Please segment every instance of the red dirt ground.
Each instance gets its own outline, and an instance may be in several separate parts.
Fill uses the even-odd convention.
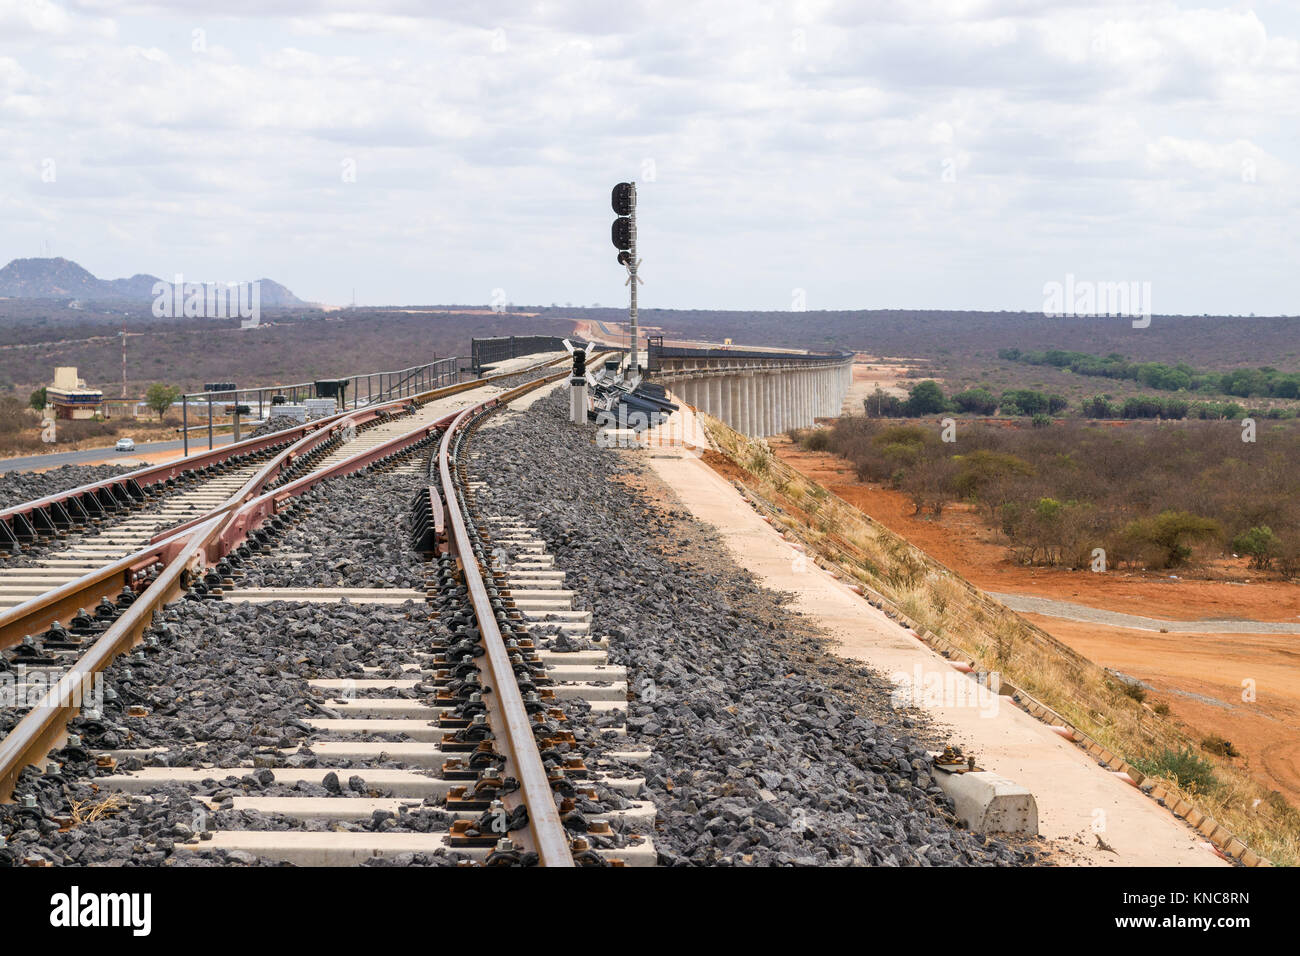
[[[1030,594],[1109,610],[1165,619],[1233,618],[1292,623],[1300,621],[1300,586],[1246,570],[1244,562],[1222,561],[1178,575],[1113,572],[1107,574],[1020,566],[1012,561],[1007,547],[968,505],[950,505],[939,519],[913,517],[913,504],[899,492],[859,482],[846,462],[828,454],[802,451],[780,435],[768,441],[782,459],[987,591]],[[1162,701],[1199,736],[1215,733],[1231,741],[1242,754],[1241,762],[1262,783],[1283,793],[1294,804],[1300,804],[1300,635],[1167,633],[1069,621],[1041,615],[1025,617],[1100,664],[1141,679],[1156,688],[1149,699]],[[1243,681],[1253,682],[1257,700],[1243,700]]]

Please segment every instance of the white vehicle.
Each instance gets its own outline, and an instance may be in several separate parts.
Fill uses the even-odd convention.
[[[125,437],[118,440],[115,446],[115,450],[119,452],[127,452],[134,451],[136,447],[134,440],[128,437]]]

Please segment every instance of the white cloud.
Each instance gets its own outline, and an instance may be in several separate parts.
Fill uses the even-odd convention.
[[[494,2],[429,17],[414,0],[368,3],[364,13],[343,2],[228,3],[216,17],[207,3],[1,3],[0,158],[6,172],[1,261],[44,238],[97,273],[272,275],[308,298],[344,301],[354,284],[365,301],[486,301],[493,287],[508,287],[512,301],[619,301],[622,283],[608,241],[608,187],[653,160],[657,176],[641,188],[647,305],[783,307],[795,285],[820,306],[1036,307],[1043,279],[1095,263],[1119,276],[1175,276],[1161,303],[1187,311],[1295,311],[1289,276],[1298,240],[1284,227],[1300,206],[1296,124],[1300,85],[1298,27],[1266,3],[1213,10],[1167,1],[1130,3],[999,0],[690,5]],[[1205,248],[1227,221],[1271,280],[1243,289],[1215,270]],[[41,161],[57,159],[58,181],[41,181]]]

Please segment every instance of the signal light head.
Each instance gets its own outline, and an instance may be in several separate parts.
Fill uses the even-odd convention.
[[[620,216],[627,216],[632,213],[634,206],[634,186],[630,183],[624,182],[618,184],[613,188],[611,196],[611,205],[616,214]]]
[[[613,244],[617,249],[625,251],[631,249],[631,222],[629,218],[621,217],[613,221],[611,229],[611,239]]]

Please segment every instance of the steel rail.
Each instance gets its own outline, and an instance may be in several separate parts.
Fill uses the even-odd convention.
[[[452,479],[450,448],[456,430],[482,408],[478,406],[461,412],[444,433],[439,450],[439,469],[446,502],[454,550],[459,558],[484,648],[489,685],[493,693],[485,696],[500,716],[495,739],[520,785],[520,796],[527,807],[528,823],[532,846],[542,866],[574,867],[567,833],[555,804],[552,788],[536,745],[528,716],[473,548]]]
[[[0,803],[9,801],[23,768],[39,762],[64,739],[67,722],[79,711],[82,694],[96,675],[141,640],[157,609],[183,594],[191,581],[238,546],[259,523],[274,514],[280,505],[328,478],[350,473],[419,441],[465,415],[461,411],[427,423],[325,469],[318,469],[281,488],[245,502],[239,495],[255,486],[254,480],[222,506],[200,519],[164,533],[147,547],[0,615],[10,625],[33,627],[33,622],[68,606],[82,607],[90,587],[107,587],[104,597],[160,561],[165,565],[155,579],[0,742]],[[508,376],[555,364],[562,359],[428,393],[425,402]],[[568,373],[560,372],[505,392],[499,398],[511,397]],[[379,411],[379,406],[346,416]],[[470,408],[479,409],[497,399]],[[518,695],[511,673],[510,685]],[[42,602],[54,594],[58,600]]]
[[[445,417],[437,423],[423,425],[325,469],[320,469],[286,486],[235,507],[228,507],[206,517],[199,526],[187,525],[185,530],[174,530],[166,537],[100,571],[114,582],[130,579],[131,574],[171,555],[158,577],[89,648],[30,712],[0,742],[0,802],[9,801],[22,769],[43,759],[63,738],[68,722],[78,711],[94,677],[120,655],[140,642],[157,609],[180,596],[205,567],[225,557],[249,535],[257,524],[274,514],[277,506],[328,478],[350,473],[425,438],[446,421]]]
[[[575,867],[568,835],[555,804],[553,792],[513,670],[469,532],[453,478],[452,446],[460,429],[486,411],[502,405],[523,394],[568,375],[568,370],[519,386],[459,413],[448,425],[438,447],[438,469],[445,499],[452,548],[460,563],[485,652],[484,657],[493,694],[485,695],[489,710],[499,717],[495,742],[504,750],[520,786],[519,794],[527,808],[530,841],[541,866]]]
[[[184,573],[201,559],[201,550],[224,522],[219,515],[192,536],[149,587],[149,600],[138,600],[125,610],[43,697],[0,742],[0,801],[9,801],[22,770],[39,762],[64,739],[68,720],[80,710],[81,702],[92,687],[95,676],[118,656],[140,642],[157,606],[181,595],[189,582]]]
[[[160,532],[151,539],[150,548],[114,561],[10,608],[0,611],[0,650],[21,643],[22,638],[47,628],[56,621],[67,621],[81,608],[95,605],[101,598],[114,596],[131,581],[132,572],[158,559],[166,560],[174,555],[177,545],[160,552],[154,546],[167,542],[180,532],[197,527],[216,515],[227,512],[260,495],[266,483],[295,458],[349,425],[364,424],[398,408],[414,403],[419,405],[493,383],[497,380],[567,361],[561,358],[513,371],[443,387],[415,396],[340,414],[250,440],[259,444],[257,451],[269,444],[277,444],[294,433],[305,432],[293,445],[277,454],[231,498],[203,514]],[[102,482],[64,493],[64,497],[104,486]],[[154,473],[171,466],[164,465],[132,474]],[[338,474],[332,469],[325,477]]]
[[[239,442],[194,455],[142,468],[106,479],[62,491],[0,510],[0,521],[7,521],[81,497],[109,491],[117,486],[134,482],[141,488],[149,487],[213,465],[217,465],[244,454],[255,453],[293,438],[293,432],[311,433],[339,416],[331,416]]]
[[[433,389],[423,393],[338,412],[334,415],[173,460],[62,491],[0,510],[0,522],[19,546],[25,541],[33,541],[70,522],[68,516],[57,511],[65,504],[91,496],[98,510],[104,510],[98,495],[107,495],[113,508],[121,507],[127,500],[138,501],[144,498],[130,492],[132,482],[138,491],[229,460],[244,454],[255,453],[288,440],[297,440],[349,416],[362,412],[374,412],[414,401],[418,403],[478,387],[493,380],[567,360],[560,358],[521,369]]]

